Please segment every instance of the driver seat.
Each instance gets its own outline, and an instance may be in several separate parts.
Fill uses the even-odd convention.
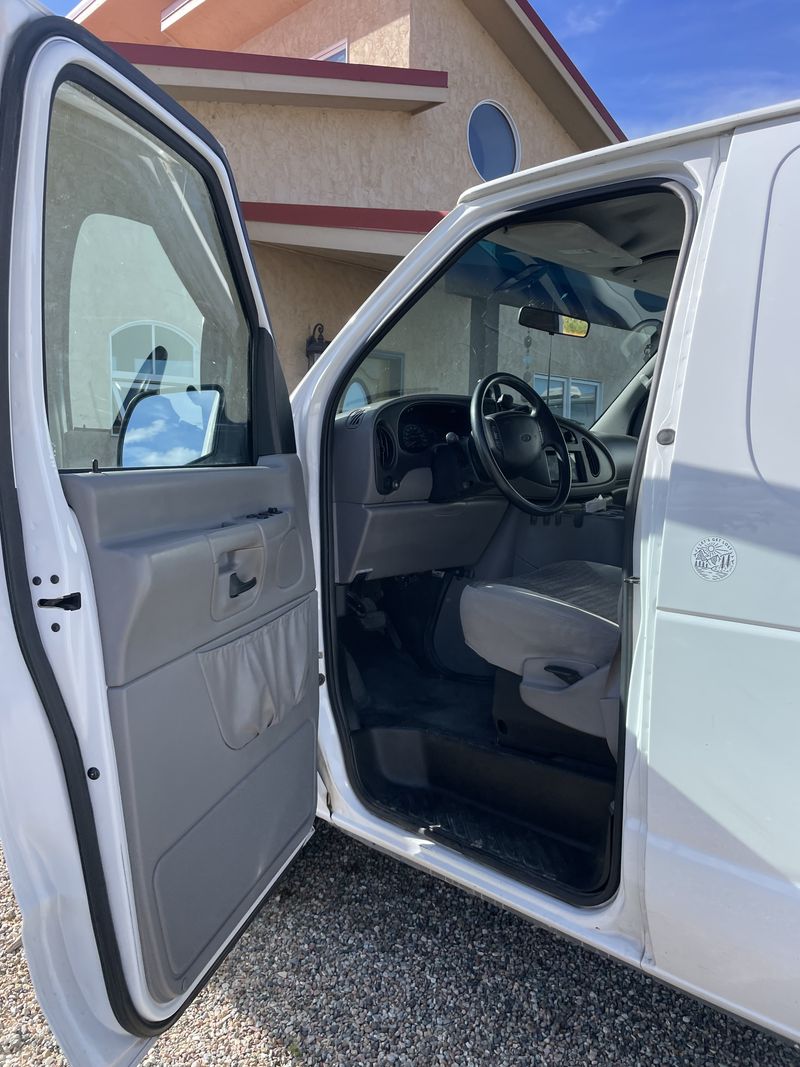
[[[508,579],[472,583],[464,589],[459,606],[465,642],[488,663],[519,677],[519,695],[526,706],[563,725],[607,740],[611,752],[616,757],[619,699],[615,665],[620,633],[618,620],[623,571],[618,567],[586,561],[560,561]]]

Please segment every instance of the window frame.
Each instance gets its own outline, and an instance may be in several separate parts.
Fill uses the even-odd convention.
[[[206,188],[228,263],[235,292],[250,334],[247,355],[248,409],[245,462],[209,464],[208,469],[233,469],[255,465],[260,455],[275,454],[285,449],[283,428],[276,407],[275,382],[260,371],[259,364],[272,352],[274,360],[274,344],[268,332],[260,324],[258,311],[243,257],[239,238],[230,220],[230,209],[218,177],[210,162],[175,131],[125,93],[93,71],[76,63],[69,63],[61,69],[54,80],[50,96],[44,165],[45,171],[42,208],[42,265],[46,254],[47,171],[51,148],[50,134],[54,106],[59,88],[66,83],[75,85],[96,96],[103,103],[160,141],[184,162],[196,170]],[[44,275],[42,275],[42,353],[45,412],[50,433],[50,413],[48,407]],[[102,473],[115,474],[130,470],[181,470],[186,468],[120,468],[116,467],[97,467]],[[94,467],[59,467],[60,474],[87,472]],[[256,412],[265,413],[263,428],[256,424]],[[222,148],[209,146],[222,157]],[[69,383],[69,361],[64,382]],[[229,176],[234,191],[233,177],[228,167]],[[239,216],[244,230],[244,222],[239,208]],[[192,120],[186,123],[192,129]]]
[[[312,60],[334,62],[349,63],[349,40],[344,38],[310,57]],[[340,60],[333,58],[343,52],[344,58]]]

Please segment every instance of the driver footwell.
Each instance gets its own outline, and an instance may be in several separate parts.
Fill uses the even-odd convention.
[[[552,752],[520,752],[500,744],[492,718],[493,686],[439,676],[383,635],[359,633],[348,628],[345,649],[363,686],[357,701],[349,694],[350,741],[363,790],[384,816],[412,831],[455,848],[503,872],[565,898],[578,900],[598,894],[609,879],[610,837],[615,783],[613,765],[596,763]]]

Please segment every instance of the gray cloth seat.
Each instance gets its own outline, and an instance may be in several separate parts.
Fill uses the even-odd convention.
[[[466,643],[487,662],[520,677],[520,696],[526,704],[542,714],[581,731],[606,738],[613,752],[616,747],[618,697],[608,693],[609,668],[619,643],[618,607],[623,576],[619,567],[583,561],[564,561],[547,565],[527,573],[502,580],[473,583],[464,589],[459,610]],[[568,680],[551,671],[556,666]]]

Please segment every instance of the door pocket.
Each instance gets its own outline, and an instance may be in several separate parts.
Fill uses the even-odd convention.
[[[197,654],[204,680],[223,740],[233,750],[241,749],[272,725],[276,725],[303,700],[309,682],[311,659],[309,655],[310,603],[307,599],[256,630],[225,644]]]

